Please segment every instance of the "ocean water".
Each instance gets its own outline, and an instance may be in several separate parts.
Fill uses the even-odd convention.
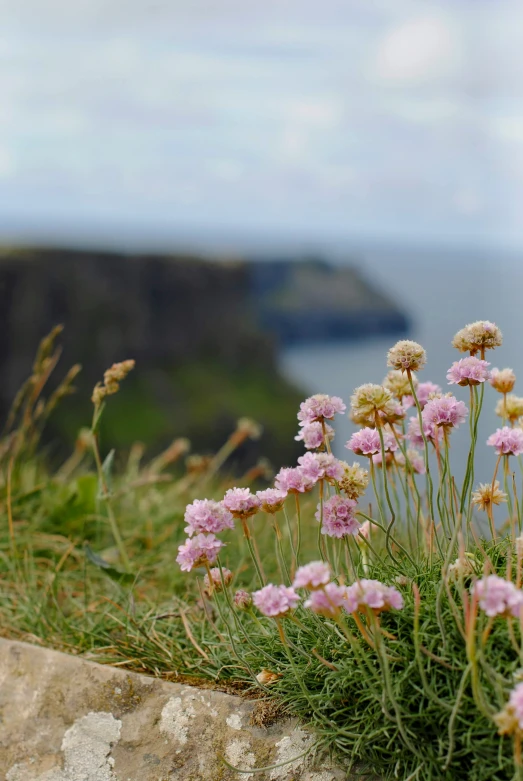
[[[453,392],[468,405],[469,389],[447,385],[446,373],[452,362],[462,356],[450,344],[453,334],[467,323],[480,319],[488,319],[498,324],[504,333],[504,346],[486,354],[493,367],[513,367],[519,380],[514,391],[523,396],[523,258],[484,253],[481,257],[433,253],[420,256],[377,253],[366,255],[360,265],[368,279],[385,291],[411,316],[413,327],[408,337],[420,342],[427,350],[427,366],[419,375],[420,380],[430,380]],[[354,388],[365,382],[381,382],[387,372],[386,353],[397,337],[384,337],[352,343],[325,344],[287,349],[281,354],[281,369],[287,377],[297,383],[309,394],[323,392],[341,396],[347,404]],[[495,462],[494,450],[485,444],[487,437],[501,422],[492,411],[500,396],[488,385],[480,426],[475,482],[491,480]],[[468,427],[466,423],[452,435],[451,461],[455,475],[461,478],[468,449]],[[353,456],[343,446],[355,428],[345,415],[336,421],[335,453],[342,458]]]

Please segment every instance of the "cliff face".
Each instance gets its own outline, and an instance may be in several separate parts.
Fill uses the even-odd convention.
[[[257,328],[251,318],[245,265],[211,263],[192,258],[127,257],[122,255],[51,250],[27,250],[4,254],[0,264],[0,369],[3,379],[0,389],[0,409],[4,412],[24,378],[28,375],[38,341],[57,323],[65,324],[62,368],[79,361],[83,365],[77,398],[65,401],[64,410],[54,421],[54,438],[72,437],[77,427],[89,421],[89,398],[92,387],[112,362],[133,356],[138,366],[126,383],[118,400],[113,401],[107,417],[107,435],[125,445],[137,436],[154,445],[164,445],[175,435],[189,435],[196,447],[209,449],[219,446],[239,416],[261,417],[267,433],[259,448],[280,461],[294,457],[295,414],[300,395],[276,374],[273,344]],[[281,430],[283,413],[290,423]],[[281,409],[271,411],[277,398]]]

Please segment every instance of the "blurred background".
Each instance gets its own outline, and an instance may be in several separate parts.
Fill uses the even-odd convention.
[[[337,393],[347,401],[355,385],[384,378],[387,347],[403,335],[423,342],[430,358],[423,377],[444,385],[447,367],[458,357],[449,345],[453,333],[471,319],[494,319],[506,334],[493,363],[523,373],[523,7],[515,0],[426,0],[265,0],[261,2],[194,0],[0,0],[3,24],[0,39],[0,369],[0,412],[4,413],[30,367],[38,342],[55,323],[65,324],[62,372],[73,362],[83,363],[76,396],[67,399],[54,414],[48,433],[49,452],[58,454],[72,443],[80,426],[90,422],[90,389],[112,362],[133,356],[138,363],[104,421],[104,442],[123,448],[140,438],[153,452],[180,435],[189,436],[196,451],[213,451],[228,436],[238,417],[249,415],[264,424],[264,436],[240,455],[248,463],[265,454],[275,466],[291,462],[301,450],[294,441],[298,401],[313,392]],[[494,454],[486,454],[478,477],[489,480]],[[351,429],[347,420],[339,425],[338,455]],[[489,410],[481,435],[486,437],[496,422]]]

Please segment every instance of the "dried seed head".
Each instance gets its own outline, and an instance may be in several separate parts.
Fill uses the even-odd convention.
[[[100,406],[104,399],[109,395],[115,394],[119,389],[119,384],[129,373],[135,367],[135,361],[131,359],[122,362],[113,364],[110,368],[105,371],[103,385],[98,382],[93,390],[91,399],[96,408]]]
[[[424,349],[420,344],[410,340],[399,340],[389,351],[387,357],[387,365],[397,370],[404,371],[408,369],[412,371],[417,371],[422,370],[426,362],[426,353]]]
[[[351,466],[343,461],[344,472],[343,476],[338,482],[339,487],[346,495],[350,499],[356,500],[365,493],[369,483],[369,473],[366,469],[362,468],[358,462],[354,462]]]
[[[498,729],[498,735],[507,735],[515,733],[519,730],[519,722],[514,709],[509,703],[503,709],[492,717]]]
[[[266,669],[262,669],[260,673],[256,675],[256,679],[260,684],[265,685],[269,685],[277,681],[283,675],[275,673]]]
[[[214,567],[209,570],[212,578],[212,586],[211,586],[208,572],[204,577],[204,589],[207,594],[211,594],[215,591],[223,591],[223,584],[227,586],[231,583],[233,575],[231,571],[226,568],[222,568],[223,579],[223,583],[219,567]]]
[[[508,394],[507,396],[499,400],[496,406],[495,411],[499,417],[507,419],[512,423],[516,422],[523,414],[523,398],[519,397],[514,394]]]
[[[237,433],[238,433],[253,440],[259,439],[261,435],[263,430],[261,425],[252,419],[247,417],[242,417],[237,422]]]
[[[503,394],[509,393],[513,390],[516,380],[516,376],[511,368],[506,368],[501,370],[494,368],[491,373],[490,383],[494,389]]]
[[[368,383],[357,387],[351,397],[351,413],[357,416],[374,417],[375,413],[385,410],[393,400],[391,392],[382,386],[377,384]]]
[[[391,370],[387,375],[383,381],[383,386],[391,392],[394,396],[400,400],[405,396],[411,395],[412,392],[408,376],[403,371],[397,370]],[[416,390],[419,383],[417,378],[413,376],[413,383]]]
[[[246,610],[250,608],[252,604],[252,597],[247,591],[243,590],[238,590],[234,596],[234,603],[236,607],[240,610]]]
[[[481,350],[492,349],[502,345],[502,334],[499,328],[493,323],[489,321],[478,321],[469,324],[456,333],[452,341],[452,345],[460,351],[465,352],[469,351],[472,355]]]
[[[480,484],[477,490],[472,495],[472,504],[478,507],[479,510],[486,511],[493,505],[499,505],[502,503],[507,501],[507,494],[503,491],[499,489],[499,481],[496,480],[493,487],[491,483],[485,484]]]

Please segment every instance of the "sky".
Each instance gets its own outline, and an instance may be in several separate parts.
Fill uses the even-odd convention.
[[[323,240],[356,236],[374,240],[523,247],[523,4],[514,0],[149,0],[0,0],[0,238],[57,237],[70,241],[177,241],[180,237],[224,234]]]

